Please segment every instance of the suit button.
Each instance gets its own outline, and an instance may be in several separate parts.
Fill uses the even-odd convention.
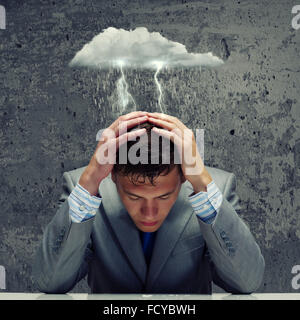
[[[80,205],[79,209],[80,211],[84,211],[85,209],[86,208],[82,205]]]
[[[223,239],[227,238],[226,235],[226,234],[223,230],[220,234],[221,238]]]
[[[228,248],[232,248],[232,243],[229,241],[225,241],[225,243]]]
[[[229,247],[228,251],[229,249],[229,253],[234,254],[235,253],[235,249],[233,247]]]

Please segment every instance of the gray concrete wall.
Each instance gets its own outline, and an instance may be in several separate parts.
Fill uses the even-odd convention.
[[[56,211],[58,198],[61,192],[62,172],[87,164],[96,144],[95,138],[98,130],[109,125],[116,115],[110,111],[115,92],[115,82],[119,75],[117,71],[90,72],[69,68],[68,64],[78,50],[104,29],[111,26],[127,29],[143,26],[185,46],[192,52],[212,52],[226,61],[222,67],[212,70],[171,70],[161,73],[159,77],[164,89],[164,100],[168,113],[178,117],[190,128],[205,128],[205,164],[234,172],[238,180],[238,191],[243,209],[241,215],[250,228],[261,248],[266,261],[266,273],[260,292],[295,292],[291,285],[293,265],[300,264],[300,224],[299,211],[300,163],[299,94],[300,72],[300,30],[293,30],[291,9],[297,1],[284,0],[196,1],[117,1],[75,0],[62,1],[32,0],[0,0],[6,11],[6,30],[0,30],[0,199],[1,206],[0,223],[0,264],[6,268],[6,292],[35,292],[31,272],[32,259],[44,229]],[[157,93],[153,83],[153,74],[148,71],[128,71],[126,75],[131,91],[142,110],[157,111]],[[87,285],[82,281],[72,292],[87,291]]]

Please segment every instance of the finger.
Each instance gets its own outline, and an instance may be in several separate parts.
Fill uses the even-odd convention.
[[[173,131],[168,131],[164,129],[160,129],[155,127],[151,129],[158,134],[166,138],[171,140],[174,144],[178,146],[179,149],[182,149],[182,139],[180,130],[178,128],[171,130]]]
[[[136,130],[129,132],[127,132],[120,136],[116,138],[116,147],[118,148],[122,145],[127,141],[134,140],[139,136],[140,136],[146,133],[146,129],[144,128]]]
[[[147,112],[145,111],[136,111],[120,116],[114,123],[118,124],[118,122],[123,121],[125,121],[139,117],[146,116],[147,114]]]
[[[147,116],[143,116],[141,117],[140,117],[132,119],[125,121],[120,121],[118,127],[118,131],[117,136],[121,135],[133,127],[138,126],[136,125],[141,124],[149,120]]]
[[[144,116],[148,114],[147,113],[146,111],[135,111],[124,115],[120,117],[122,121],[124,121],[138,117]]]
[[[168,115],[160,113],[148,113],[148,117],[153,119],[160,119],[174,124],[178,127],[182,129],[182,130],[186,128],[186,126],[177,118],[173,116]]]
[[[164,120],[169,121],[171,120],[171,116],[163,113],[157,113],[159,112],[151,113],[149,111],[147,115],[154,118],[158,118]]]
[[[177,118],[177,117],[160,113],[155,113],[151,114],[148,114],[149,118],[150,117],[161,119],[175,124],[179,127],[183,129],[187,127]]]
[[[167,120],[162,120],[158,118],[156,118],[148,117],[148,121],[152,123],[160,126],[168,130],[172,130],[176,128],[177,127],[174,123],[166,121]]]
[[[127,131],[127,129],[131,128],[139,124],[147,121],[148,117],[146,116],[141,116],[132,119],[126,120],[126,118],[119,117],[109,128],[112,132],[113,131],[115,136],[118,136],[122,134]]]
[[[100,139],[99,140],[98,146],[101,146],[103,143],[113,139],[125,133],[129,129],[141,123],[143,123],[147,121],[147,116],[143,116],[145,117],[141,117],[126,121],[124,121],[120,122],[116,128],[112,130],[111,126],[105,129],[101,135]]]
[[[143,116],[147,115],[147,112],[143,111],[135,111],[121,116],[114,121],[110,126],[110,128],[114,130],[118,125],[119,122],[122,121],[127,121],[127,120]]]
[[[131,132],[127,133],[126,133],[121,136],[117,137],[118,138],[109,139],[99,147],[96,151],[96,158],[99,164],[114,164],[116,160],[115,156],[118,149],[118,148],[128,140],[132,140],[136,139],[137,136],[141,136],[142,135],[146,132],[145,128]]]
[[[115,137],[115,133],[112,129],[108,128],[106,128],[102,133],[99,139],[98,146],[98,147],[100,146],[107,141],[111,139],[114,139]]]
[[[167,139],[170,139],[173,143],[176,148],[177,152],[178,152],[174,160],[176,164],[182,164],[183,152],[183,148],[181,136],[176,134],[174,131],[176,131],[176,129],[172,131],[168,131],[164,129],[153,128],[152,130],[155,132],[159,135]],[[180,156],[179,157],[179,158],[176,157]]]
[[[166,121],[173,122],[179,121],[176,117],[162,113],[149,113],[149,111],[147,115],[151,117],[161,119]]]

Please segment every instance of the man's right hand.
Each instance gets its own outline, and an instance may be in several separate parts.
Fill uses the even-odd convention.
[[[106,177],[107,177],[112,170],[114,165],[117,149],[128,140],[133,140],[137,137],[145,133],[146,129],[141,129],[130,132],[126,131],[135,126],[148,120],[147,112],[139,111],[135,111],[121,116],[116,120],[107,128],[103,132],[100,140],[97,145],[96,149],[87,167],[80,177],[79,184],[89,192],[92,196],[97,196],[100,183]],[[107,155],[111,156],[108,159]]]

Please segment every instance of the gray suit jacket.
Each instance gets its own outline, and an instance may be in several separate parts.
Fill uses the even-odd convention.
[[[88,274],[88,282],[92,293],[188,293],[211,294],[213,281],[229,293],[251,293],[260,286],[263,276],[265,264],[263,256],[249,229],[235,211],[240,208],[239,199],[236,193],[236,180],[234,174],[216,168],[206,167],[223,195],[223,200],[218,215],[212,224],[206,224],[197,218],[187,198],[193,192],[191,184],[187,181],[183,183],[179,195],[168,216],[158,231],[149,268],[145,261],[138,230],[123,206],[115,186],[110,176],[101,182],[99,190],[103,199],[96,216],[82,223],[73,223],[70,219],[67,198],[78,181],[85,167],[64,173],[63,193],[59,201],[59,209],[45,230],[42,242],[36,253],[33,269],[34,279],[39,290],[48,293],[65,293],[71,290],[79,280]]]

